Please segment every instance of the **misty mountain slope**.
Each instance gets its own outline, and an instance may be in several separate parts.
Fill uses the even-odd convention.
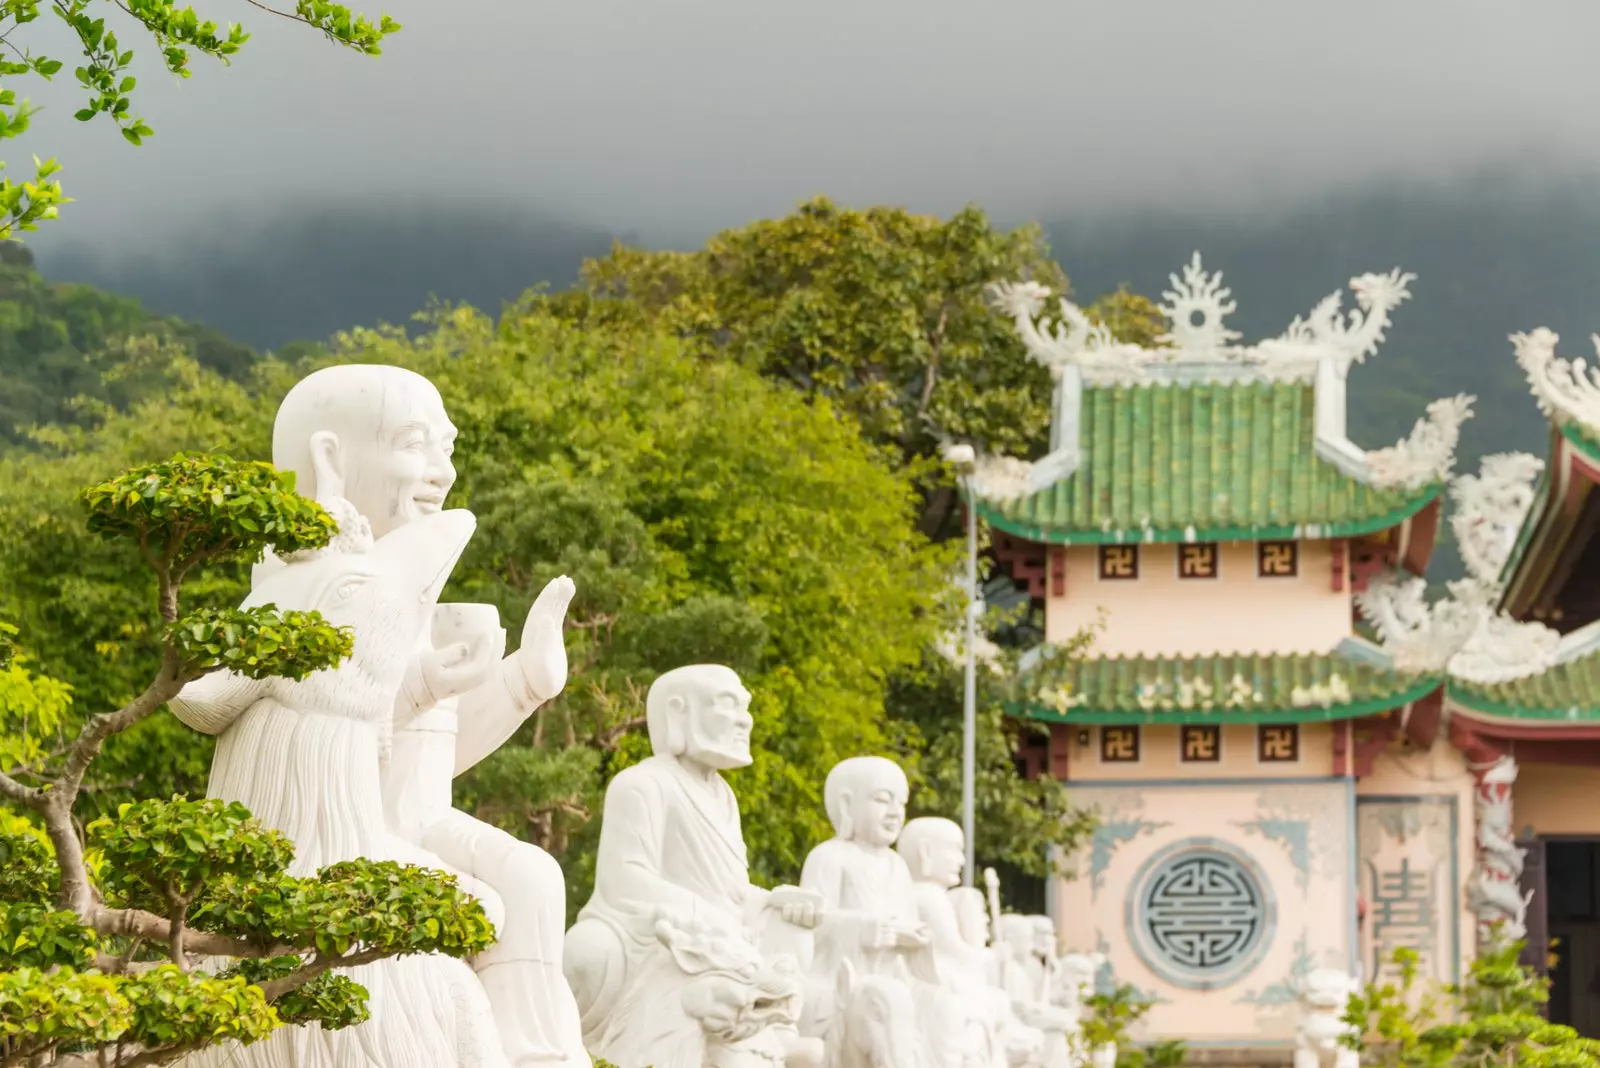
[[[1377,356],[1352,372],[1351,436],[1371,448],[1406,434],[1429,400],[1461,391],[1480,399],[1461,448],[1464,467],[1486,452],[1520,449],[1544,453],[1544,427],[1511,356],[1507,334],[1545,324],[1561,333],[1566,354],[1589,353],[1588,333],[1600,327],[1600,205],[1592,184],[1540,191],[1478,181],[1450,189],[1374,186],[1301,209],[1248,219],[1148,215],[1116,218],[1085,214],[1045,222],[1056,254],[1084,300],[1124,283],[1155,298],[1196,248],[1223,274],[1240,306],[1230,322],[1248,341],[1276,334],[1330,291],[1342,290],[1354,274],[1400,266],[1419,275]],[[494,311],[535,283],[570,285],[582,260],[607,250],[608,233],[499,209],[426,210],[375,204],[308,215],[293,209],[232,244],[204,243],[190,254],[58,250],[41,264],[51,278],[86,281],[140,299],[153,310],[205,323],[257,348],[276,348],[293,339],[320,339],[357,323],[405,322],[434,295]]]
[[[1248,342],[1276,334],[1328,292],[1342,290],[1346,308],[1355,306],[1346,284],[1355,274],[1401,267],[1418,275],[1377,354],[1350,373],[1351,436],[1366,447],[1382,446],[1405,434],[1431,398],[1462,392],[1477,395],[1474,418],[1462,434],[1461,467],[1470,470],[1483,453],[1522,449],[1542,456],[1548,447],[1546,426],[1513,359],[1508,334],[1546,325],[1562,335],[1562,353],[1594,359],[1590,333],[1600,329],[1600,207],[1591,187],[1519,192],[1506,185],[1478,184],[1446,193],[1435,190],[1366,190],[1283,216],[1252,221],[1151,218],[1115,222],[1070,219],[1046,224],[1055,251],[1084,297],[1123,283],[1157,298],[1173,273],[1199,249],[1209,269],[1220,269],[1239,306],[1229,323]]]
[[[53,279],[83,282],[135,298],[157,312],[207,324],[256,349],[275,350],[294,340],[320,341],[355,325],[405,324],[434,298],[469,304],[493,313],[538,282],[559,290],[573,284],[583,259],[605,254],[614,239],[611,233],[543,218],[529,212],[491,206],[459,207],[441,211],[408,205],[373,203],[308,211],[289,205],[260,227],[239,226],[229,238],[200,236],[181,252],[171,249],[132,250],[66,245],[41,255],[41,268]]]

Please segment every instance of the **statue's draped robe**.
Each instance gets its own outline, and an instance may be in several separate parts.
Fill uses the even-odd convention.
[[[579,915],[579,923],[596,922],[611,928],[623,946],[622,974],[607,974],[599,983],[602,995],[584,1009],[584,1035],[591,1052],[625,1068],[640,1068],[704,1064],[706,1043],[701,1025],[684,1010],[685,972],[657,935],[657,914],[668,914],[676,925],[743,934],[755,890],[751,887],[736,797],[719,775],[697,776],[674,759],[655,756],[618,774],[607,787],[595,877],[595,892]]]
[[[961,935],[955,909],[946,889],[934,883],[918,882],[914,888],[920,919],[929,928],[933,971],[937,981],[913,980],[920,1023],[936,1068],[957,1068],[964,1064],[994,1064],[999,1047],[997,1022],[992,1011],[993,999],[986,977],[984,953],[974,951]]]
[[[841,962],[848,960],[859,975],[877,975],[909,982],[911,975],[904,950],[868,948],[864,943],[867,932],[881,921],[910,927],[919,923],[919,907],[911,874],[903,858],[891,848],[869,848],[849,839],[834,838],[812,849],[803,866],[801,887],[822,894],[824,916],[816,932],[814,957],[801,1028],[803,1034],[824,1039],[833,1014],[835,985]],[[931,968],[931,962],[918,961],[925,968]]]
[[[260,822],[286,835],[296,846],[290,873],[305,877],[334,862],[359,858],[391,860],[440,870],[445,864],[428,852],[391,834],[385,820],[379,765],[408,651],[416,643],[415,619],[384,612],[354,622],[355,646],[351,657],[336,669],[318,672],[299,682],[278,678],[256,685],[222,672],[192,683],[172,704],[184,723],[218,736],[207,796],[243,803]],[[507,1065],[486,997],[466,962],[436,954],[396,957],[340,972],[369,990],[369,1022],[328,1033],[315,1026],[282,1028],[255,1045],[215,1045],[183,1059],[184,1068],[502,1068]],[[282,605],[291,608],[320,607],[292,587]]]

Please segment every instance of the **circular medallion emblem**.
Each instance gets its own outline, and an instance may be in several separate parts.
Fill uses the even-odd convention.
[[[1160,976],[1178,985],[1193,988],[1211,988],[1227,984],[1248,972],[1266,946],[1274,912],[1265,885],[1251,859],[1229,845],[1209,840],[1192,840],[1172,846],[1151,858],[1137,878],[1130,906],[1132,934],[1141,958]]]

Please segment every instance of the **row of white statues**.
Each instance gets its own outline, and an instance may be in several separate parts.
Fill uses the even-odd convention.
[[[350,660],[299,682],[212,675],[184,690],[173,711],[192,727],[219,736],[209,794],[240,802],[295,842],[297,875],[354,856],[400,860],[450,872],[480,901],[498,930],[496,945],[468,963],[430,954],[383,961],[354,970],[370,995],[371,1020],[349,1029],[283,1028],[261,1043],[195,1053],[184,1063],[262,1068],[521,1068],[544,1064],[589,1065],[591,1054],[626,1068],[866,1068],[1110,1068],[1116,1049],[1085,1050],[1075,1037],[1099,958],[1058,955],[1049,919],[999,914],[998,895],[960,886],[964,851],[961,829],[945,819],[905,820],[908,786],[900,767],[877,756],[847,759],[830,772],[823,793],[835,836],[810,852],[797,885],[766,891],[750,884],[737,802],[722,773],[750,764],[750,696],[731,669],[700,665],[667,672],[649,689],[646,712],[653,757],[618,774],[607,790],[593,895],[568,933],[563,872],[549,855],[451,807],[451,781],[501,745],[567,682],[562,626],[574,585],[559,577],[537,597],[512,656],[493,606],[438,603],[438,595],[476,527],[470,512],[447,509],[455,431],[432,384],[399,367],[338,366],[313,373],[288,392],[275,421],[272,460],[339,520],[340,534],[326,550],[262,561],[248,603],[316,611],[356,633]]]
[[[992,947],[983,895],[958,888],[964,849],[959,828],[945,820],[905,820],[907,781],[895,763],[871,756],[844,761],[828,776],[824,799],[837,835],[810,853],[798,886],[765,891],[750,884],[737,804],[721,773],[750,764],[749,696],[733,671],[712,665],[681,668],[659,677],[646,698],[652,757],[616,776],[607,791],[594,894],[568,933],[563,872],[549,855],[451,807],[451,781],[498,748],[567,681],[562,625],[574,584],[558,577],[536,599],[513,655],[493,606],[437,602],[476,525],[470,512],[446,509],[456,431],[431,383],[399,367],[348,365],[316,371],[289,391],[274,422],[273,461],[336,517],[340,533],[326,550],[263,560],[246,603],[315,611],[355,632],[354,654],[343,665],[297,682],[208,675],[172,703],[183,722],[219,738],[208,793],[243,804],[295,842],[297,875],[352,857],[402,860],[449,872],[482,904],[498,931],[496,945],[468,963],[430,954],[384,961],[353,970],[370,995],[370,1021],[338,1032],[286,1027],[259,1044],[194,1053],[185,1063],[263,1068],[518,1068],[543,1064],[589,1065],[591,1054],[627,1068],[752,1065],[1069,1067],[1068,1046],[1092,963],[1055,957],[1053,933],[1032,918],[1005,917]]]
[[[646,701],[653,757],[618,774],[607,790],[593,895],[567,937],[566,971],[580,1007],[585,1041],[594,1055],[627,1067],[838,1065],[1069,1068],[1084,994],[1099,961],[1056,957],[1054,927],[1043,917],[1002,916],[1001,942],[989,948],[989,917],[981,893],[959,889],[964,851],[961,828],[946,819],[905,820],[908,785],[900,767],[880,757],[856,757],[836,765],[824,785],[825,805],[836,835],[809,853],[798,885],[765,891],[750,884],[737,804],[721,772],[749,764],[750,697],[732,670],[696,665],[669,672],[655,682]]]

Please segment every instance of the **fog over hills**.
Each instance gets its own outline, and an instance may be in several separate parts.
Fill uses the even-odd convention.
[[[1292,318],[1360,273],[1400,266],[1419,275],[1378,356],[1352,372],[1352,436],[1376,447],[1403,435],[1432,397],[1466,391],[1480,398],[1461,450],[1465,464],[1492,450],[1545,451],[1544,426],[1513,362],[1507,334],[1543,325],[1559,331],[1566,355],[1590,354],[1589,334],[1600,327],[1600,181],[1578,181],[1535,189],[1520,182],[1485,179],[1445,186],[1367,186],[1312,204],[1255,216],[1108,215],[1091,212],[1043,220],[1054,250],[1084,300],[1122,283],[1155,297],[1195,249],[1224,276],[1239,306],[1230,324],[1250,340],[1280,332]],[[570,285],[583,258],[602,254],[618,234],[493,205],[444,210],[373,202],[312,213],[287,205],[273,223],[209,241],[201,234],[183,248],[88,250],[66,245],[42,257],[41,268],[51,278],[89,282],[143,300],[152,310],[198,320],[256,347],[270,349],[298,339],[319,339],[350,325],[405,321],[433,296],[495,310],[534,284]]]

